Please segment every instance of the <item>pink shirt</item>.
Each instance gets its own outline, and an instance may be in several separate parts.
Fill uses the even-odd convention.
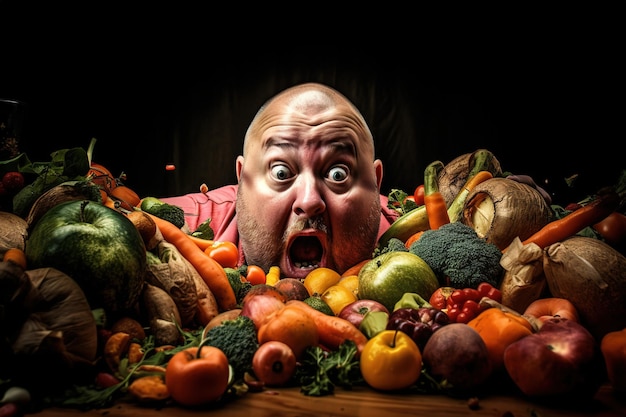
[[[164,202],[179,206],[184,210],[186,222],[192,232],[202,223],[211,217],[210,225],[214,232],[214,240],[234,242],[239,245],[239,237],[237,225],[237,215],[235,209],[235,203],[237,192],[237,185],[227,185],[210,191],[206,194],[198,193],[192,193],[181,196],[160,198]],[[388,198],[380,194],[381,206],[381,214],[378,238],[384,233],[398,216],[397,212],[388,208],[387,203]]]

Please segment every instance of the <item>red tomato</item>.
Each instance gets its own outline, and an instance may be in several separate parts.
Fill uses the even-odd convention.
[[[289,382],[295,373],[296,365],[297,361],[294,353],[290,346],[278,340],[273,340],[261,344],[253,356],[252,368],[256,377],[266,385],[271,386],[281,386]]]
[[[238,247],[232,242],[226,241],[215,241],[214,243],[205,249],[205,253],[210,257],[220,264],[224,268],[236,268],[238,263],[239,259]]]
[[[228,386],[230,373],[228,359],[222,350],[213,346],[189,347],[175,354],[169,360],[166,370],[165,378],[167,387],[173,400],[184,406],[197,406],[207,404],[217,400],[224,394]]]
[[[415,203],[419,206],[424,205],[424,185],[422,184],[415,188],[415,190],[413,196]]]
[[[246,273],[246,280],[253,285],[264,284],[266,283],[266,275],[264,271],[261,267],[254,265],[248,265]]]
[[[619,212],[613,212],[601,221],[593,226],[593,227],[605,240],[609,245],[617,245],[626,242],[626,215]]]

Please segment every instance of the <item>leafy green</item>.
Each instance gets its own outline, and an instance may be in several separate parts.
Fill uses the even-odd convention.
[[[357,357],[357,348],[355,343],[351,340],[347,340],[336,350],[330,351],[326,351],[317,346],[311,346],[306,349],[304,356],[296,370],[296,378],[301,386],[301,391],[304,395],[311,396],[321,396],[333,394],[336,386],[342,387],[345,389],[350,389],[355,385],[364,383],[360,370],[360,363]]]
[[[388,196],[388,208],[389,208],[398,212],[400,216],[418,207],[416,203],[411,199],[406,198],[410,196],[404,191],[399,189],[392,189]]]
[[[212,218],[208,218],[207,220],[200,224],[197,228],[192,234],[193,236],[198,237],[204,239],[210,240],[214,239],[214,232],[210,225]]]
[[[7,161],[3,161],[4,166],[3,169],[16,169],[20,172],[28,176],[35,176],[35,179],[16,194],[13,199],[13,212],[22,217],[26,216],[30,208],[37,198],[47,191],[55,186],[71,180],[85,180],[90,168],[87,152],[81,148],[72,148],[55,151],[51,155],[51,160],[47,162],[31,162],[26,154],[22,154],[12,160]]]

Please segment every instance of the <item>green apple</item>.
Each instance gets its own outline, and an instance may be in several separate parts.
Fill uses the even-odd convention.
[[[61,203],[46,211],[30,232],[25,245],[25,252],[29,269],[52,267],[64,272],[75,280],[82,289],[92,308],[103,307],[107,312],[114,313],[122,312],[132,308],[136,304],[143,286],[146,267],[146,249],[140,234],[133,224],[124,214],[96,202],[79,200]]]
[[[362,267],[358,275],[359,281],[358,298],[376,300],[385,306],[389,311],[393,311],[396,302],[406,293],[417,293],[427,301],[440,285],[435,274],[428,264],[421,258],[413,253],[400,251],[393,251],[381,254],[371,260]]]

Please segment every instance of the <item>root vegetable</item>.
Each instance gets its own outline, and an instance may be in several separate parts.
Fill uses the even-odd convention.
[[[608,332],[623,329],[626,324],[626,257],[608,244],[595,238],[574,236],[561,242],[551,245],[544,250],[543,266],[549,290],[553,297],[565,298],[574,305],[580,316],[580,321],[594,336],[598,340]]]
[[[151,330],[155,337],[156,345],[177,345],[180,340],[180,333],[177,327],[181,325],[181,318],[176,304],[170,295],[164,290],[156,286],[146,283],[142,295],[143,305],[150,322]]]
[[[469,194],[465,204],[461,221],[474,229],[479,236],[494,244],[503,250],[518,236],[522,241],[527,238],[550,222],[553,217],[553,212],[540,193],[531,186],[509,179],[499,177],[489,179],[477,185]]]
[[[468,325],[461,323],[452,323],[438,329],[428,340],[422,352],[422,359],[426,370],[438,381],[444,383],[446,387],[457,393],[463,393],[477,389],[485,382],[492,373],[492,365],[489,358],[489,352],[485,343],[478,332]]]
[[[455,158],[446,164],[438,176],[438,183],[440,191],[444,197],[448,206],[449,206],[462,189],[470,175],[470,173],[475,167],[480,166],[477,170],[485,170],[491,172],[494,177],[501,175],[502,171],[500,163],[494,155],[489,151],[485,149],[479,149],[474,152],[463,154]],[[484,158],[486,159],[477,165],[477,158]]]
[[[28,234],[28,223],[20,217],[12,213],[0,211],[0,228],[2,232],[0,235],[0,256],[10,248],[17,248],[24,250],[26,241]]]
[[[186,326],[191,324],[195,317],[198,305],[198,296],[193,276],[190,270],[191,266],[184,258],[175,245],[163,240],[157,246],[160,258],[163,263],[159,264],[149,264],[147,269],[146,278],[146,282],[159,287],[167,292],[176,304],[181,318],[182,325]]]

